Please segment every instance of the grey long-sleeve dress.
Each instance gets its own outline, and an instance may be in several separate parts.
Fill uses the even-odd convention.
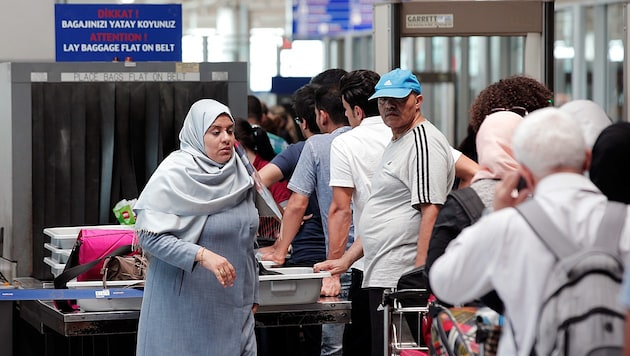
[[[256,354],[256,340],[253,332],[254,322],[251,308],[258,299],[258,277],[254,251],[255,237],[258,226],[258,215],[250,193],[245,200],[231,208],[209,216],[197,244],[184,241],[172,235],[150,235],[142,232],[139,237],[142,248],[151,256],[147,277],[138,330],[137,355],[223,355],[228,356]],[[193,261],[200,245],[227,258],[236,270],[236,279],[232,287],[223,288],[211,272]]]

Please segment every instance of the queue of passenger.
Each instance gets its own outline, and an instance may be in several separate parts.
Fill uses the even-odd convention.
[[[319,84],[315,78],[293,95],[293,119],[280,118],[286,113],[273,109],[277,122],[265,126],[278,135],[257,127],[265,127],[262,104],[257,97],[249,95],[249,122],[232,118],[229,108],[210,99],[193,104],[180,134],[181,149],[163,161],[136,203],[140,244],[152,256],[138,330],[138,354],[163,354],[164,350],[197,356],[212,349],[214,355],[382,355],[386,339],[382,306],[384,291],[395,288],[403,273],[424,266],[428,288],[442,305],[484,305],[492,307],[504,321],[497,355],[570,354],[587,343],[620,353],[623,345],[625,307],[630,311],[630,272],[622,285],[609,282],[599,295],[573,291],[584,296],[578,303],[594,303],[606,313],[587,312],[575,316],[582,322],[566,333],[548,332],[549,299],[565,297],[549,296],[550,280],[556,281],[557,263],[566,259],[538,231],[553,227],[559,241],[575,247],[573,254],[594,250],[602,235],[611,235],[608,252],[619,265],[600,267],[622,273],[630,247],[630,216],[624,207],[630,200],[625,159],[630,151],[630,123],[612,123],[596,103],[578,99],[554,109],[552,94],[543,84],[525,76],[513,76],[494,83],[481,92],[471,107],[469,135],[456,151],[422,109],[423,97],[420,80],[409,70],[396,69],[382,75],[368,70],[324,72],[329,81]],[[259,258],[280,264],[306,266],[333,274],[323,281],[322,294],[352,300],[351,324],[254,332],[253,319],[258,303],[255,253]],[[265,162],[257,167],[263,184],[276,189],[278,203],[285,207],[278,240],[256,251],[256,214],[252,181],[232,149],[237,139],[246,148],[251,161]],[[460,197],[474,201],[478,209],[473,220],[466,213]],[[589,283],[594,265],[573,261],[588,277],[573,284]],[[535,205],[539,215],[550,217],[552,227],[541,217],[530,221],[526,207]],[[598,318],[602,329],[593,330],[594,318]],[[168,325],[172,333],[166,338],[162,325]],[[206,202],[194,198],[199,195],[210,197]],[[266,140],[256,143],[255,137],[263,135]],[[307,140],[287,144],[301,136]],[[612,294],[614,299],[606,299],[600,294]]]

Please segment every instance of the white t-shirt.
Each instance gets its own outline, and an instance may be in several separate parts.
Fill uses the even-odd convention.
[[[417,250],[417,244],[421,219],[420,204],[443,204],[453,184],[455,173],[452,151],[447,139],[433,124],[425,120],[397,140],[391,142],[386,148],[378,168],[373,176],[371,194],[361,216],[357,234],[362,237],[365,262],[363,288],[372,287],[389,288],[395,287],[400,276],[414,267]]]
[[[384,124],[380,116],[374,116],[362,119],[360,125],[334,139],[331,146],[330,159],[330,187],[336,187],[355,188],[352,197],[353,220],[354,226],[358,226],[364,206],[370,196],[371,188],[371,179],[380,162],[385,148],[391,140],[392,136],[391,129]],[[363,271],[363,259],[359,259],[352,267]]]

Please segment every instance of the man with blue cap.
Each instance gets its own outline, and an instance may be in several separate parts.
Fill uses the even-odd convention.
[[[371,194],[364,208],[357,231],[362,240],[365,263],[363,287],[368,289],[372,337],[372,355],[382,355],[385,343],[382,311],[378,311],[384,289],[395,288],[401,275],[416,267],[424,265],[430,237],[437,215],[453,184],[455,175],[454,161],[449,143],[444,135],[423,116],[421,109],[423,98],[420,84],[415,75],[408,70],[396,69],[383,75],[375,86],[375,92],[369,100],[378,100],[378,108],[384,122],[392,131],[392,140],[385,149],[379,167],[372,178]]]

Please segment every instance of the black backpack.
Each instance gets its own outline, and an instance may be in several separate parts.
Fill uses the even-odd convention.
[[[469,225],[471,225],[478,220],[481,216],[485,207],[485,206],[478,195],[475,190],[470,187],[460,189],[451,191],[449,194],[451,196],[459,203],[465,212],[470,221]]]

